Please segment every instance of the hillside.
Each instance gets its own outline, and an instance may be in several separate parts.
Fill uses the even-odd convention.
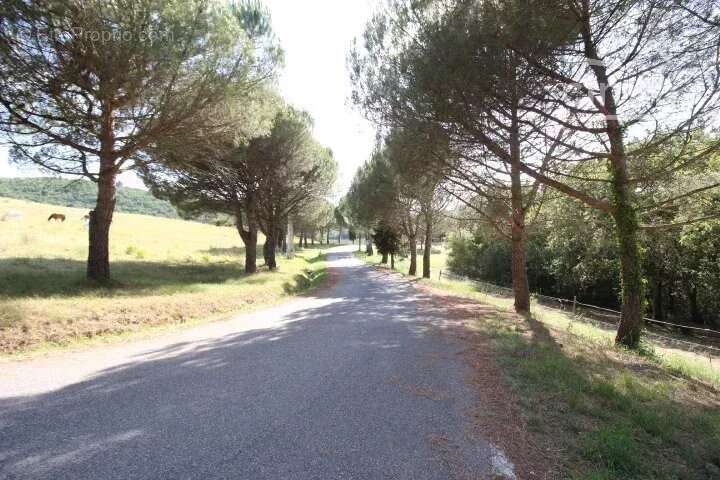
[[[110,233],[112,288],[97,288],[85,282],[88,234],[83,217],[87,210],[56,206],[0,197],[0,214],[9,211],[21,212],[22,216],[0,221],[0,352],[13,352],[48,343],[62,343],[109,333],[120,333],[160,325],[208,319],[276,302],[311,285],[325,264],[318,259],[318,251],[307,249],[291,260],[280,258],[278,272],[269,272],[264,267],[255,275],[244,275],[244,249],[236,229],[188,221],[124,213],[116,213]],[[48,222],[48,217],[54,210],[68,216],[65,222]]]
[[[95,184],[86,180],[73,180],[45,177],[40,178],[0,178],[0,197],[20,199],[67,207],[73,207],[87,209],[91,209],[95,206],[97,188]],[[178,218],[177,211],[169,202],[157,199],[148,192],[140,189],[121,187],[118,189],[116,211],[128,213],[134,213],[171,218]]]

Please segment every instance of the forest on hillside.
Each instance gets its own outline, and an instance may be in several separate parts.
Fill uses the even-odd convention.
[[[97,195],[97,187],[95,183],[84,180],[72,180],[57,178],[42,177],[40,178],[0,178],[0,196],[68,207],[86,208],[91,209],[95,206]],[[169,202],[155,198],[150,192],[139,189],[124,187],[119,187],[117,195],[117,208],[118,212],[142,214],[170,218],[179,218],[176,210]]]

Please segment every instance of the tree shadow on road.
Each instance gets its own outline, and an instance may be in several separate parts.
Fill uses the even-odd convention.
[[[358,430],[357,418],[387,417],[399,439],[410,444],[409,451],[425,448],[427,427],[447,428],[441,415],[423,418],[428,404],[438,409],[433,400],[412,394],[413,407],[384,400],[384,396],[399,389],[387,379],[396,376],[413,377],[405,366],[417,355],[399,348],[408,336],[423,340],[430,334],[426,325],[417,318],[413,292],[403,284],[390,289],[369,280],[367,268],[347,268],[349,279],[337,288],[329,288],[305,298],[312,305],[278,319],[277,325],[199,341],[183,341],[138,355],[129,362],[104,370],[83,381],[46,393],[0,399],[0,478],[213,478],[231,473],[237,478],[280,478],[300,457],[324,462],[319,451],[326,447],[328,431],[363,443],[369,454],[362,457],[386,460],[354,466],[374,479],[404,468],[401,462],[395,466],[385,443],[376,441],[372,430]],[[352,455],[337,461],[328,458],[322,466],[331,477],[355,461]],[[350,297],[354,281],[368,284],[363,297]],[[344,423],[339,416],[322,414],[341,408],[353,420]],[[361,377],[352,377],[358,364],[364,365]],[[338,392],[348,392],[337,405]],[[366,330],[362,337],[357,336],[359,326]],[[387,324],[394,336],[387,339]],[[404,363],[397,364],[398,355],[404,356]],[[433,375],[445,382],[446,374]],[[409,378],[409,383],[426,380]]]

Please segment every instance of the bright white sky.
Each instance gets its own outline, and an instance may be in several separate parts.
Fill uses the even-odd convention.
[[[315,121],[315,136],[322,143],[332,149],[340,167],[337,196],[343,194],[349,186],[356,169],[368,158],[374,145],[374,129],[350,104],[351,85],[345,59],[353,38],[362,34],[365,24],[371,15],[376,0],[265,0],[271,11],[273,27],[285,52],[285,68],[280,81],[280,90],[289,102],[311,113]]]
[[[374,129],[350,104],[349,98],[351,87],[346,64],[346,56],[353,38],[361,34],[377,0],[264,0],[271,12],[273,28],[285,52],[285,66],[280,78],[280,90],[288,102],[311,113],[315,122],[314,134],[321,143],[331,148],[340,167],[337,189],[334,196],[338,198],[347,190],[355,171],[369,156],[374,144]],[[21,172],[8,165],[6,152],[0,146],[0,176],[18,176],[38,173],[30,171]],[[127,175],[122,180],[127,186],[141,186],[138,180]]]

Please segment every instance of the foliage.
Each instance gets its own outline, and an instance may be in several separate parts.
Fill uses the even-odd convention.
[[[196,131],[198,114],[211,111],[230,96],[240,105],[256,88],[272,76],[280,54],[257,4],[196,1],[170,2],[143,0],[129,3],[92,0],[53,2],[31,0],[3,2],[0,16],[0,130],[11,145],[11,158],[17,162],[32,162],[51,172],[88,178],[98,183],[97,201],[90,214],[87,277],[101,283],[110,281],[109,236],[116,200],[115,181],[121,172],[152,160],[146,150],[156,142],[184,138]],[[223,122],[203,125],[205,131],[224,127]]]
[[[12,198],[52,204],[61,206],[91,209],[94,207],[97,195],[97,185],[89,181],[77,180],[73,181],[59,178],[0,178],[0,197]],[[119,187],[117,197],[117,208],[119,212],[140,214],[172,218],[178,218],[178,213],[169,202],[158,199],[148,192],[140,189],[125,187]]]
[[[373,240],[379,253],[384,257],[388,255],[394,255],[398,253],[400,249],[400,237],[396,231],[389,225],[382,223],[374,228]]]
[[[605,216],[576,202],[560,197],[544,203],[542,211],[528,238],[528,275],[531,291],[563,298],[577,297],[579,301],[613,309],[619,309],[620,295],[617,280],[619,276],[619,265],[616,241],[611,224]],[[705,221],[665,230],[650,230],[640,236],[643,280],[646,285],[645,315],[662,320],[720,325],[720,303],[716,294],[720,285],[720,263],[718,259],[720,231],[720,221],[710,219]],[[450,242],[449,267],[459,274],[505,286],[510,284],[510,247],[491,227],[479,225],[468,237],[453,237]]]
[[[321,201],[329,192],[335,180],[337,165],[330,151],[317,143],[310,134],[310,117],[305,113],[283,105],[277,108],[261,111],[258,116],[269,116],[268,126],[250,133],[237,129],[198,135],[190,141],[159,141],[152,152],[157,161],[143,167],[143,178],[156,194],[187,210],[222,212],[233,216],[240,234],[246,244],[255,245],[258,228],[269,238],[264,250],[265,262],[273,268],[275,263],[274,244],[280,236],[284,222],[305,208],[316,211],[318,218],[322,215]],[[255,253],[252,247],[247,249],[246,271],[255,272]],[[258,124],[266,123],[255,119]]]
[[[706,143],[699,140],[710,131],[720,100],[716,50],[718,35],[715,10],[706,10],[704,1],[683,5],[672,0],[629,2],[622,0],[500,2],[459,0],[437,1],[392,0],[369,22],[361,43],[350,54],[353,99],[377,125],[380,133],[410,127],[424,133],[440,129],[449,140],[452,156],[427,154],[435,165],[451,169],[444,177],[456,187],[455,197],[477,211],[484,220],[511,231],[513,286],[517,310],[528,311],[525,235],[525,219],[542,184],[602,212],[614,223],[623,310],[616,341],[637,348],[642,324],[642,261],[638,243],[641,227],[660,228],[656,217],[642,225],[647,209],[664,210],[674,198],[687,198],[719,186],[720,182],[689,182],[675,193],[656,186],[674,172],[686,172],[704,161],[718,149],[718,138]],[[601,175],[583,175],[582,169],[589,164]],[[657,194],[650,205],[644,193],[653,188]],[[646,86],[641,95],[635,92],[639,82]],[[688,215],[692,222],[704,216]],[[493,213],[505,211],[504,218]]]

